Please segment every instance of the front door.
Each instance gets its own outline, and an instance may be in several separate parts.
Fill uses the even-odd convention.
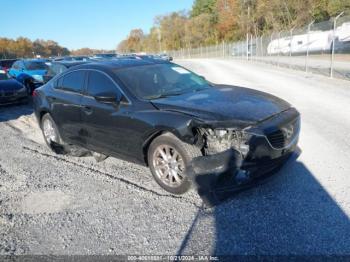
[[[88,72],[88,76],[86,92],[81,101],[82,128],[81,133],[85,138],[87,143],[86,147],[99,152],[116,154],[122,156],[126,154],[125,149],[125,145],[129,143],[127,130],[128,128],[128,118],[129,120],[128,109],[129,105],[124,103],[118,102],[122,99],[122,95],[118,86],[108,75],[102,72],[92,70]],[[115,98],[114,102],[101,101],[98,97],[102,98],[111,97]]]

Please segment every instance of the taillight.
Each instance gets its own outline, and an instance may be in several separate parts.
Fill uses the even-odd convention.
[[[35,90],[33,90],[32,95],[32,97],[34,97],[38,96],[38,92]]]

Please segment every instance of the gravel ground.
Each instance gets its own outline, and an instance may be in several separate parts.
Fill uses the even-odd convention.
[[[350,82],[316,76],[238,61],[218,60],[183,60],[177,62],[203,75],[213,82],[245,86],[269,92],[287,100],[297,107],[302,115],[302,132],[300,141],[301,155],[297,160],[291,161],[268,183],[245,191],[219,206],[209,209],[201,209],[201,199],[192,191],[182,196],[173,196],[160,189],[153,180],[147,168],[115,159],[97,163],[90,157],[78,157],[56,155],[47,150],[29,105],[0,108],[0,254],[52,254],[56,255],[89,254],[253,254],[296,254],[300,255],[350,254],[350,171]]]

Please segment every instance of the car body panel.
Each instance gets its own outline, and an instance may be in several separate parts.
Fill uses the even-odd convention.
[[[0,103],[1,105],[10,104],[21,102],[25,102],[29,99],[28,98],[26,90],[23,90],[24,86],[16,80],[14,79],[9,79],[7,80],[0,80]]]
[[[246,88],[231,86],[218,86],[221,88],[211,88],[194,93],[190,93],[186,94],[152,101],[153,104],[158,108],[162,110],[172,110],[185,113],[201,119],[221,121],[227,121],[238,120],[242,122],[252,123],[261,121],[285,110],[291,106],[288,103],[269,94]]]

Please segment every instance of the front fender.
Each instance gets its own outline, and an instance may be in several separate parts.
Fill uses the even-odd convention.
[[[195,144],[195,135],[194,130],[195,124],[195,120],[187,115],[175,112],[168,112],[156,110],[151,110],[147,111],[143,111],[136,113],[134,117],[142,120],[150,128],[146,128],[143,134],[143,141],[146,141],[155,134],[163,132],[169,132],[173,134],[178,138],[184,142],[191,144]]]

